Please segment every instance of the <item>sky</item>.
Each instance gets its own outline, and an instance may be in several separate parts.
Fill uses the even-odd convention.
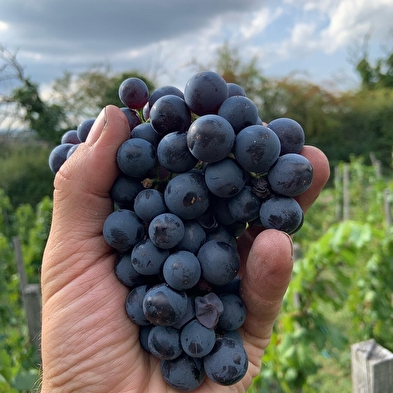
[[[393,0],[108,0],[0,0],[0,45],[15,53],[27,76],[44,88],[48,86],[66,71],[77,73],[87,70],[92,64],[108,64],[114,72],[135,70],[147,76],[155,77],[157,85],[171,84],[183,89],[189,78],[196,72],[195,61],[208,67],[214,60],[218,49],[225,43],[236,50],[245,63],[255,57],[264,76],[276,78],[292,75],[301,75],[317,83],[323,84],[328,83],[346,88],[358,82],[353,64],[360,59],[366,47],[371,61],[393,51]],[[362,45],[368,36],[367,46]]]

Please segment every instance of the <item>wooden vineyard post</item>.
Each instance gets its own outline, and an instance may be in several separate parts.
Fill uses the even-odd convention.
[[[41,293],[39,284],[28,284],[23,258],[20,242],[18,237],[14,237],[13,240],[16,262],[20,279],[20,290],[27,321],[30,341],[34,347],[39,359],[40,357],[40,346],[41,324]]]
[[[388,393],[393,392],[393,353],[376,343],[374,339],[370,339],[353,345],[351,347],[352,388],[353,393]]]

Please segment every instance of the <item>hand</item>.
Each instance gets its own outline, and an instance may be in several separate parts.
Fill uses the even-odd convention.
[[[139,346],[138,327],[129,320],[124,310],[125,299],[129,290],[118,281],[114,273],[115,253],[106,243],[102,235],[103,223],[114,207],[108,193],[119,171],[116,162],[116,153],[119,146],[129,138],[129,127],[123,113],[115,106],[108,106],[99,115],[85,143],[81,144],[56,175],[54,185],[52,226],[43,259],[42,272],[42,358],[43,364],[42,393],[70,392],[99,393],[175,392],[162,380],[159,363]],[[247,260],[242,281],[242,294],[248,310],[248,317],[241,331],[250,364],[246,375],[236,386],[226,387],[217,385],[207,379],[195,392],[245,392],[260,369],[263,352],[269,342],[274,322],[279,312],[282,300],[290,280],[292,269],[292,242],[289,236],[279,231],[267,230],[260,233],[254,227],[239,238],[239,249],[243,263]],[[314,165],[315,175],[311,188],[298,199],[305,211],[314,202],[329,176],[329,166],[326,158],[317,148],[305,147],[302,152]]]

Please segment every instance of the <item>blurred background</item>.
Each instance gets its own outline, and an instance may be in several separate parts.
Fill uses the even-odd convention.
[[[53,175],[48,166],[48,156],[66,131],[75,129],[85,118],[94,118],[106,104],[124,105],[118,100],[118,87],[125,78],[135,76],[142,78],[152,92],[157,86],[172,85],[182,89],[195,72],[208,69],[220,73],[226,81],[238,83],[258,106],[261,119],[267,122],[279,117],[292,117],[304,127],[307,143],[323,149],[331,164],[331,178],[320,198],[307,215],[304,225],[295,237],[297,254],[293,279],[289,289],[259,376],[248,392],[281,393],[351,391],[351,345],[371,338],[387,349],[393,351],[393,234],[391,229],[393,117],[393,4],[390,0],[360,0],[219,0],[212,2],[197,0],[115,0],[110,2],[89,0],[60,2],[37,0],[33,3],[19,0],[0,0],[0,393],[39,391],[39,337],[34,333],[39,327],[39,313],[33,313],[29,302],[37,295],[42,255],[49,228],[52,203]]]

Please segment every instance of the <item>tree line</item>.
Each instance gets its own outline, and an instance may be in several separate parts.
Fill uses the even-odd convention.
[[[300,123],[305,130],[307,142],[320,148],[326,153],[332,166],[342,161],[349,161],[351,156],[363,156],[367,158],[371,152],[381,161],[383,168],[390,168],[393,138],[393,53],[372,63],[365,53],[353,69],[360,78],[359,86],[355,89],[343,91],[313,83],[302,77],[290,76],[279,78],[267,78],[258,66],[258,58],[243,61],[236,49],[224,43],[210,65],[194,63],[195,69],[211,69],[221,74],[227,82],[234,82],[243,86],[249,96],[258,106],[261,119],[267,122],[279,117],[291,117]],[[116,73],[106,64],[93,65],[81,73],[66,72],[53,82],[48,96],[44,99],[39,85],[26,76],[16,56],[0,45],[0,87],[12,79],[15,86],[0,95],[0,129],[5,118],[12,118],[32,133],[17,138],[16,133],[2,132],[0,139],[0,188],[4,189],[14,205],[29,202],[35,205],[46,195],[51,195],[53,176],[48,170],[47,159],[50,149],[60,142],[61,136],[65,131],[76,128],[82,120],[96,116],[105,105],[111,104],[123,106],[118,97],[118,88],[122,80],[131,76],[137,76],[144,80],[152,92],[155,87],[155,81],[135,70]]]

